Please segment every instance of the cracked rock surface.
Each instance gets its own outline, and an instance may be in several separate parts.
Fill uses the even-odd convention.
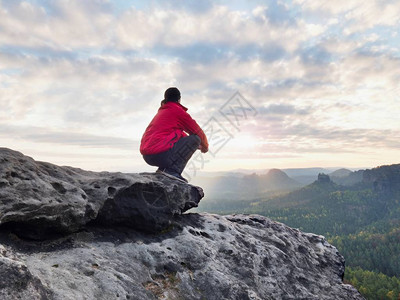
[[[363,299],[354,287],[343,283],[344,259],[322,236],[305,233],[263,217],[254,215],[246,216],[242,215],[222,216],[203,214],[186,214],[175,217],[170,230],[157,234],[148,234],[125,227],[114,227],[106,229],[101,227],[89,226],[83,231],[54,240],[38,242],[21,240],[10,233],[0,232],[0,242],[15,262],[5,264],[0,255],[0,272],[5,269],[16,270],[22,265],[21,274],[25,286],[29,286],[34,297],[28,297],[26,293],[21,295],[21,299],[207,299],[215,300],[274,299]],[[0,278],[0,296],[5,285]],[[14,285],[12,291],[16,293],[23,290]]]

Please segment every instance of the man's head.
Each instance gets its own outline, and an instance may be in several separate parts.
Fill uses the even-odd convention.
[[[175,87],[170,87],[165,91],[164,96],[165,102],[178,102],[181,98],[181,94],[179,90]]]

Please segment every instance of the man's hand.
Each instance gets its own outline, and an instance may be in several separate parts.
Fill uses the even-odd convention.
[[[206,146],[202,144],[200,144],[198,148],[202,153],[207,153],[208,151],[208,143]]]

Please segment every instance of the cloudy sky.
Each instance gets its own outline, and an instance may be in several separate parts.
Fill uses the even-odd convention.
[[[298,0],[264,1],[224,1],[192,0],[188,1],[80,0],[0,0],[0,146],[20,151],[38,160],[96,170],[135,172],[153,170],[144,163],[138,151],[141,135],[157,110],[165,89],[173,85],[182,91],[182,104],[188,107],[191,115],[206,130],[210,140],[210,153],[195,158],[191,167],[211,171],[245,168],[250,169],[300,167],[372,167],[384,164],[399,163],[400,133],[400,32],[400,2],[380,0],[348,0],[326,1]]]

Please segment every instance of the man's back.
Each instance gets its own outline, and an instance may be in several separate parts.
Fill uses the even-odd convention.
[[[175,102],[168,102],[160,107],[156,115],[152,120],[146,130],[142,138],[140,150],[141,154],[146,155],[160,153],[169,149],[173,146],[174,143],[184,136],[185,125],[182,119],[186,119],[185,114],[189,116],[186,112],[186,108]]]

